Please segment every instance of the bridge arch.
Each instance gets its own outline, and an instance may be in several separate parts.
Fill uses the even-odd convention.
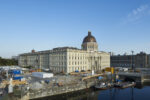
[[[125,77],[124,80],[126,82],[136,82],[136,79],[131,77]]]

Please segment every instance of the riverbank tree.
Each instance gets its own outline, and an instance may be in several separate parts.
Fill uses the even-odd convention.
[[[5,66],[18,65],[18,61],[14,59],[8,59],[0,57],[0,66]]]

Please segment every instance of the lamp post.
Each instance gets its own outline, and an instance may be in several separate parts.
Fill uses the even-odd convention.
[[[100,72],[102,72],[101,67],[101,55],[100,58]]]
[[[132,71],[133,69],[133,55],[134,51],[130,51],[132,52],[132,59],[131,57],[132,63],[131,61]]]

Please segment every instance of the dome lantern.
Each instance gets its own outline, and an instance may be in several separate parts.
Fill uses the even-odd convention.
[[[88,31],[88,36],[91,36],[91,31]]]

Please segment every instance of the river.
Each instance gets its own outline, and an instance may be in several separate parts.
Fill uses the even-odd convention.
[[[98,91],[88,90],[85,92],[81,92],[80,94],[80,92],[75,94],[71,94],[71,95],[66,94],[62,96],[49,97],[40,99],[37,100],[150,100],[150,86],[145,85],[141,85],[139,86],[138,86],[134,88],[130,88],[122,89],[114,88],[106,90]]]
[[[100,90],[96,91],[92,89],[88,89],[86,90],[73,93],[65,94],[51,97],[47,97],[38,99],[35,100],[150,100],[150,85],[148,84],[142,84],[144,85],[139,85],[133,88],[132,87],[124,89],[114,88],[106,90]],[[15,100],[11,98],[13,97],[11,97],[10,96],[6,99],[6,98],[2,100]],[[1,97],[0,99],[1,100]]]

